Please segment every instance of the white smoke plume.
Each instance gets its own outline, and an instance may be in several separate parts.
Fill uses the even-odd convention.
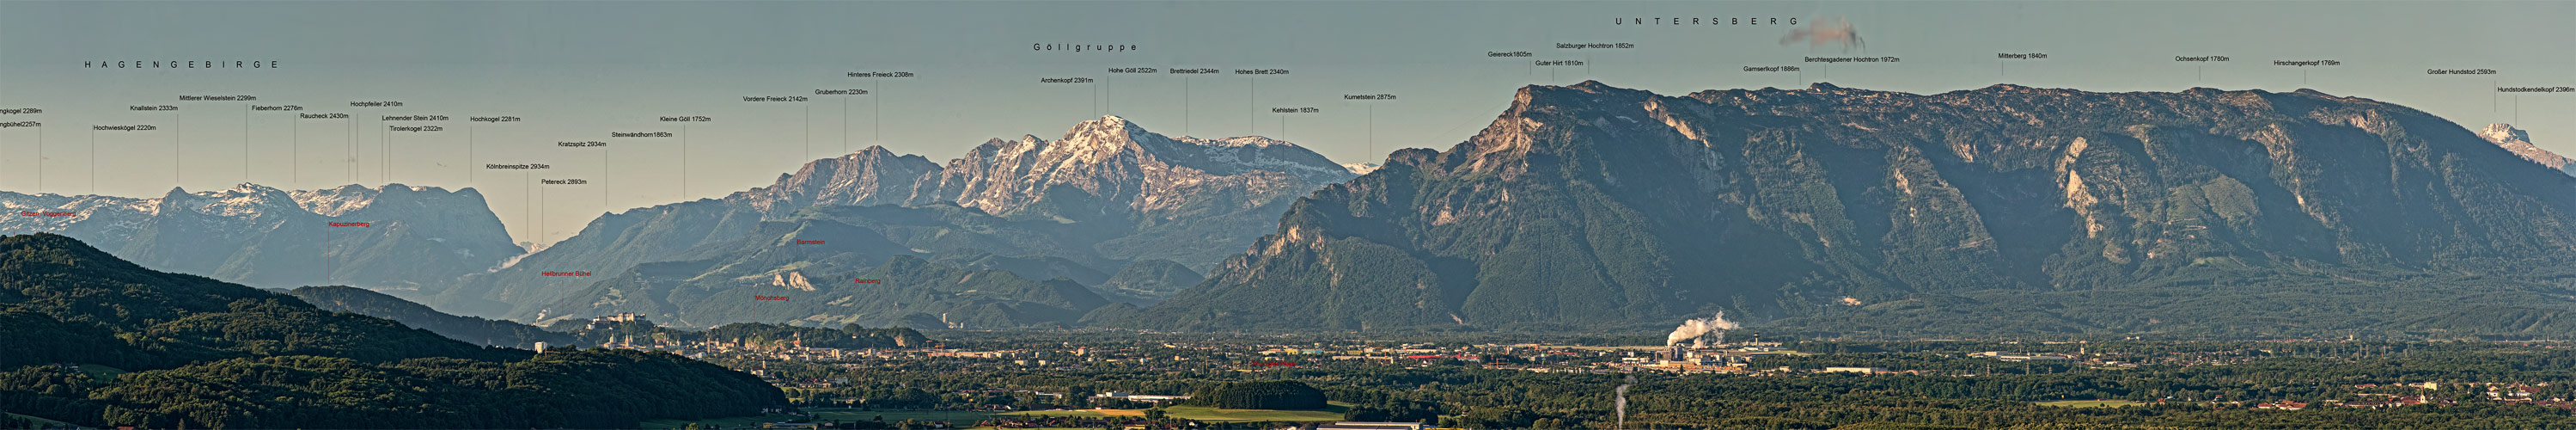
[[[523,259],[536,253],[552,245],[551,243],[547,244],[536,244],[531,242],[523,241],[518,243],[526,252],[506,258],[500,262],[494,267],[487,269],[487,273],[496,273],[500,270],[506,269],[513,266],[518,263]]]
[[[1625,396],[1630,387],[1634,384],[1636,378],[1632,375],[1628,375],[1624,384],[1617,386],[1614,390],[1616,394],[1615,403],[1615,408],[1617,412],[1617,419],[1615,429],[1624,430],[1627,400]]]
[[[1739,324],[1725,319],[1722,311],[1709,318],[1686,320],[1668,335],[1666,346],[1676,345],[1683,341],[1688,340],[1694,341],[1694,347],[1705,347],[1707,342],[1701,337],[1715,334],[1722,344],[1724,331],[1741,328]]]
[[[1823,19],[1812,20],[1803,28],[1795,28],[1780,40],[1780,44],[1786,46],[1794,43],[1805,42],[1812,48],[1822,47],[1831,44],[1841,44],[1845,51],[1855,47],[1865,47],[1865,43],[1854,28],[1845,19],[1838,17],[1832,19],[1830,23]]]

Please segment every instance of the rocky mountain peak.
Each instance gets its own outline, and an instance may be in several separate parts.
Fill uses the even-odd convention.
[[[815,160],[807,163],[793,174],[783,174],[771,185],[732,194],[724,200],[746,203],[765,214],[775,216],[806,207],[821,205],[858,205],[901,204],[914,200],[920,189],[937,176],[941,166],[921,156],[897,154],[881,146],[870,146],[842,156]]]
[[[2325,270],[2446,270],[2462,266],[2495,273],[2563,266],[2576,235],[2563,182],[2532,183],[2528,164],[2491,149],[2454,123],[2403,106],[2313,92],[2215,91],[2100,93],[2003,85],[1931,95],[1815,86],[1816,91],[1716,89],[1675,98],[1588,82],[1570,86],[1527,86],[1483,132],[1447,150],[1405,149],[1389,155],[1390,168],[1306,195],[1269,235],[1206,275],[1212,280],[1115,325],[1179,329],[1314,328],[1543,324],[1609,327],[1663,321],[1716,311],[1776,318],[1806,317],[1843,296],[1874,302],[1937,294],[2131,287],[2181,279],[2259,279]]]
[[[2527,132],[2513,127],[2509,124],[2498,123],[2489,125],[2476,132],[2478,136],[2524,159],[2550,167],[2572,175],[2576,175],[2576,161],[2538,147],[2530,142]]]
[[[853,154],[842,157],[851,159],[864,158],[871,158],[869,159],[899,156],[899,155],[880,145],[872,145],[854,152]]]
[[[162,269],[263,286],[339,284],[367,287],[405,287],[445,280],[483,270],[504,257],[521,253],[477,191],[467,188],[451,192],[442,188],[393,184],[373,188],[355,185],[324,189],[291,191],[247,183],[224,189],[194,192],[175,187],[152,199],[112,196],[30,196],[0,192],[0,204],[15,209],[63,214],[56,216],[0,218],[0,234],[55,233],[74,237],[129,260]],[[348,226],[324,226],[322,219],[356,223]],[[335,264],[317,265],[318,257]]]
[[[1073,130],[1116,130],[1122,133],[1141,132],[1142,128],[1137,126],[1132,122],[1122,117],[1114,115],[1104,115],[1100,118],[1077,123]]]
[[[994,139],[949,164],[940,175],[935,199],[916,198],[913,202],[948,201],[998,214],[1014,214],[1051,196],[1071,191],[1090,196],[1087,202],[1056,201],[1047,212],[1080,212],[1053,214],[1077,219],[1114,212],[1149,212],[1195,199],[1176,195],[1214,184],[1230,184],[1264,190],[1291,188],[1286,183],[1303,183],[1307,187],[1345,180],[1354,175],[1337,163],[1291,143],[1253,135],[1221,139],[1173,138],[1152,132],[1134,121],[1112,115],[1074,125],[1058,139],[1051,141],[1029,136],[1017,141]]]
[[[403,210],[447,210],[454,209],[487,210],[478,191],[471,188],[462,188],[451,192],[442,187],[409,185],[393,183],[375,187],[367,187],[353,184],[327,189],[284,191],[271,190],[263,193],[274,192],[287,195],[298,207],[318,215],[329,217],[344,216],[371,208],[386,207],[398,207]]]
[[[2479,135],[2492,142],[2500,144],[2513,141],[2529,142],[2528,132],[2503,123],[2489,124],[2479,131]]]
[[[1040,140],[1033,142],[1044,148],[1040,153],[1070,153],[1085,161],[1094,162],[1103,162],[1120,153],[1145,151],[1144,145],[1168,143],[1169,139],[1149,132],[1124,118],[1113,116],[1104,116],[1100,119],[1078,123],[1066,132],[1060,139],[1050,142]]]
[[[186,211],[210,215],[232,217],[246,217],[270,214],[287,214],[303,211],[297,200],[289,192],[256,184],[244,183],[228,189],[191,193],[177,187],[171,188],[156,204],[157,213],[179,213]]]

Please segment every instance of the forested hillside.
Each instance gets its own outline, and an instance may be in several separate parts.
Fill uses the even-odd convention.
[[[0,410],[83,425],[167,428],[625,428],[647,418],[695,418],[749,414],[785,402],[781,392],[753,376],[669,354],[602,350],[538,354],[523,350],[479,347],[384,319],[319,309],[297,298],[195,276],[152,271],[115,258],[66,236],[35,234],[0,238]]]
[[[482,345],[532,349],[537,341],[559,346],[577,345],[579,341],[574,335],[547,331],[537,327],[516,322],[443,314],[423,305],[392,296],[360,288],[341,286],[309,286],[290,290],[290,294],[324,310],[353,313],[394,320],[410,327],[427,330],[455,340]]]

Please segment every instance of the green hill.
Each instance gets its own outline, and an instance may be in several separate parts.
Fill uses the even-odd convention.
[[[88,426],[235,428],[376,428],[631,427],[643,419],[743,415],[785,402],[780,391],[749,375],[668,354],[601,350],[538,354],[522,350],[479,347],[385,319],[319,309],[297,298],[199,277],[153,271],[117,259],[66,236],[38,234],[0,238],[0,353],[0,410]],[[114,378],[92,377],[83,367],[124,370]]]
[[[504,346],[523,349],[534,349],[534,343],[545,342],[555,345],[574,345],[580,341],[573,335],[548,331],[537,327],[515,322],[444,314],[425,306],[396,297],[360,288],[341,286],[309,286],[294,289],[287,293],[322,309],[340,312],[348,312],[394,320],[410,327],[428,330],[451,339],[488,346]]]

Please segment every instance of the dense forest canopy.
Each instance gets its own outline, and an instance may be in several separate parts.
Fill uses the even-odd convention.
[[[1206,387],[1194,392],[1185,404],[1233,409],[1318,409],[1326,406],[1326,397],[1323,392],[1302,382],[1285,380],[1240,382]]]

